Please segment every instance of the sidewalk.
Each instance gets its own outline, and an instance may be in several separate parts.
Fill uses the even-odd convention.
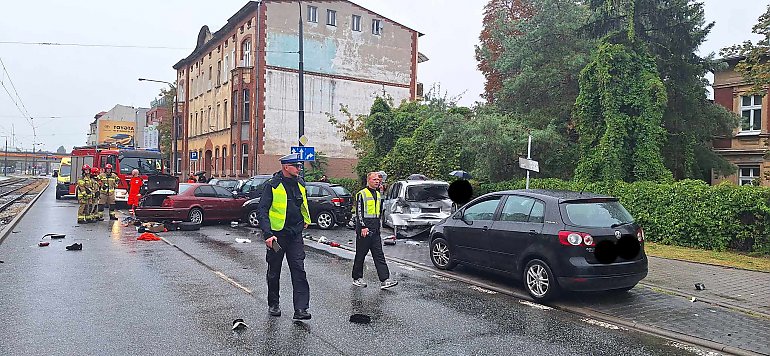
[[[649,257],[649,275],[641,282],[644,284],[695,297],[711,302],[715,302],[724,306],[737,308],[759,314],[770,319],[770,273],[751,271],[655,257]],[[695,283],[703,283],[706,289],[701,291],[695,289]]]

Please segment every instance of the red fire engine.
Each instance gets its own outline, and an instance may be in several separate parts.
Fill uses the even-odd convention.
[[[127,202],[128,183],[133,169],[139,170],[140,175],[145,181],[148,174],[158,174],[163,173],[163,167],[162,156],[160,152],[152,150],[100,147],[89,146],[85,147],[76,147],[71,154],[71,168],[69,193],[74,195],[76,191],[77,181],[82,175],[81,169],[84,164],[102,169],[107,163],[112,164],[113,170],[119,177],[119,182],[115,192],[115,197],[116,201]]]

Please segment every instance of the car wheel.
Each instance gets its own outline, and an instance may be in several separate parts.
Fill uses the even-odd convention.
[[[56,199],[59,200],[63,197],[62,196],[61,194],[57,192],[56,195]]]
[[[248,224],[252,227],[257,227],[259,226],[258,217],[258,211],[257,209],[253,209],[248,212],[246,219]]]
[[[444,270],[450,270],[457,266],[457,262],[453,260],[452,254],[447,241],[442,238],[436,238],[431,241],[430,246],[431,255],[431,260],[435,267]]]
[[[559,289],[557,282],[553,273],[548,264],[543,261],[538,259],[535,259],[526,264],[522,279],[529,294],[537,301],[543,301],[551,299],[558,295]]]
[[[321,211],[318,215],[316,219],[316,223],[321,229],[326,230],[333,228],[335,225],[334,218],[332,214],[330,212],[326,211]]]
[[[201,209],[197,208],[192,208],[188,214],[188,221],[189,221],[196,224],[202,224],[203,222],[203,212]]]

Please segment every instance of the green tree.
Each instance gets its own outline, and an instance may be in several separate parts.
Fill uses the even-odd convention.
[[[630,30],[626,39],[626,33],[616,33],[615,37],[607,37],[594,53],[592,61],[582,72],[580,78],[581,89],[576,104],[576,115],[581,153],[575,177],[580,180],[619,181],[669,180],[673,177],[664,165],[660,150],[665,141],[665,130],[660,126],[667,99],[664,85],[658,74],[654,60],[640,43],[634,40]]]
[[[164,107],[169,116],[165,118],[158,124],[158,131],[160,148],[164,161],[168,162],[169,168],[173,170],[174,165],[173,158],[173,105],[175,98],[176,90],[175,86],[170,85],[168,89],[162,88],[160,92],[161,100],[164,104]]]
[[[735,57],[741,59],[735,67],[735,71],[741,74],[746,81],[752,83],[752,94],[764,94],[766,87],[770,86],[770,63],[767,59],[770,52],[770,5],[768,5],[766,12],[759,17],[757,22],[752,28],[752,32],[763,37],[755,44],[751,41],[745,41],[739,45],[735,45],[722,49],[720,54],[725,57]]]

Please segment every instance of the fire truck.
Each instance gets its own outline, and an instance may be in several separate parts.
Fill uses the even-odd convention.
[[[156,150],[121,148],[102,146],[86,146],[73,149],[71,155],[71,165],[69,194],[76,195],[77,180],[82,177],[82,168],[84,164],[102,169],[108,163],[113,166],[113,170],[120,178],[115,193],[115,201],[126,202],[128,197],[128,184],[133,169],[137,169],[140,175],[146,182],[148,174],[158,174],[163,173],[164,167],[161,153]]]

